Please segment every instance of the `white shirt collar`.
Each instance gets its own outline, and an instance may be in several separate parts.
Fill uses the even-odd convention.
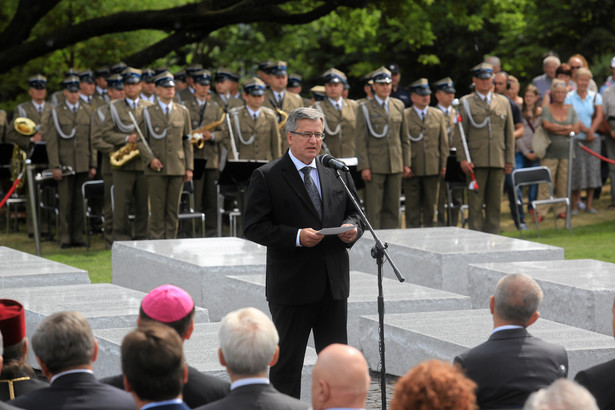
[[[310,164],[306,164],[301,161],[295,157],[292,153],[290,149],[289,148],[288,152],[291,159],[297,170],[301,172],[301,171],[305,166],[309,166],[317,170],[315,160],[314,158]]]
[[[485,95],[481,94],[480,92],[476,91],[476,94],[484,101],[488,103],[490,103],[492,99],[492,95],[491,91]]]
[[[414,105],[412,106],[420,118],[426,117],[428,111],[428,107],[427,106],[422,110],[419,109]]]
[[[134,107],[137,102],[138,104],[139,98],[137,98],[133,100],[127,97],[126,96],[126,100],[131,108],[135,108]]]
[[[172,111],[173,103],[172,101],[168,103],[170,104],[164,104],[160,99],[158,102],[164,114],[165,112],[166,114],[166,108],[168,107],[170,113]]]
[[[257,119],[260,115],[261,109],[260,107],[257,111],[253,111],[247,104],[246,107],[250,115],[250,117],[254,117],[255,114]]]
[[[383,102],[388,106],[389,97],[387,97],[384,101],[381,99],[376,95],[374,95],[374,97],[378,103],[378,104],[382,106]]]
[[[440,104],[438,104],[437,107],[446,114],[448,114],[451,109],[451,107],[445,108],[447,107],[445,107]]]
[[[45,103],[44,101],[42,104],[38,104],[33,100],[32,99],[32,103],[37,110],[38,111],[42,111],[44,109]]]
[[[175,399],[168,400],[164,401],[156,402],[149,403],[141,407],[141,410],[145,410],[147,409],[159,407],[167,405],[175,404],[179,404],[184,403],[182,399],[177,398]]]
[[[53,376],[50,380],[50,384],[51,384],[57,379],[62,376],[70,374],[83,373],[88,373],[93,375],[93,371],[89,369],[72,369],[74,370],[69,370],[58,373]]]
[[[341,110],[343,102],[343,98],[342,97],[338,97],[340,98],[336,101],[330,98],[328,98],[331,103],[334,107],[338,104]]]
[[[523,328],[523,326],[515,325],[504,325],[499,327],[498,327],[493,330],[492,333],[493,334],[499,331],[513,329],[519,329]]]
[[[69,103],[67,99],[65,102],[68,107],[71,111],[74,111],[75,107],[77,109],[79,108],[79,104],[78,102],[75,104],[74,105]]]
[[[255,378],[245,378],[234,381],[231,385],[230,389],[232,390],[239,387],[248,385],[257,384],[269,384],[270,382],[268,378],[257,377]]]

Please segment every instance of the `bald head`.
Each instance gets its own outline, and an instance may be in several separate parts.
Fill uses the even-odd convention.
[[[492,309],[495,317],[507,324],[518,325],[526,327],[533,323],[538,317],[537,311],[543,296],[543,293],[539,286],[533,279],[526,275],[522,274],[513,274],[504,277],[499,281],[492,299]]]
[[[321,351],[312,373],[312,405],[314,410],[339,407],[356,408],[364,408],[371,380],[369,376],[366,360],[360,351],[353,347],[340,344],[332,344]]]

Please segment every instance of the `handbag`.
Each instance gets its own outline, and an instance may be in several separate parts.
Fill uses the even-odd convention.
[[[532,141],[532,149],[535,154],[541,159],[545,157],[547,150],[551,143],[551,141],[548,135],[541,124],[535,130]]]

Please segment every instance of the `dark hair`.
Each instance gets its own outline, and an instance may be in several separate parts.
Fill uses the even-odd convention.
[[[184,378],[185,365],[182,344],[182,340],[177,333],[167,326],[153,322],[147,325],[137,328],[124,337],[121,347],[121,355],[122,371],[132,390],[141,400],[154,401],[160,401],[173,399],[179,396],[182,390]]]
[[[2,370],[0,374],[0,379],[11,379],[24,376],[29,376],[33,378],[37,377],[34,371],[26,362],[26,357],[24,354],[25,345],[27,339],[25,338],[19,342],[9,347],[5,347],[2,355],[3,359],[3,363]]]
[[[163,322],[153,319],[146,314],[141,307],[139,313],[139,318],[144,322],[150,322],[161,323],[165,325],[169,326],[175,330],[182,339],[184,339],[195,314],[195,308],[193,307],[192,311],[184,317],[176,321],[167,323]]]
[[[556,70],[556,76],[559,74],[563,74],[565,75],[572,76],[572,71],[571,66],[567,63],[563,63],[559,65]]]

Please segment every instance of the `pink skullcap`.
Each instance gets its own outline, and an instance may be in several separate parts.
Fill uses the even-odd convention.
[[[162,285],[149,292],[143,300],[141,306],[145,314],[152,319],[164,323],[172,323],[185,317],[194,309],[194,303],[190,295],[181,288],[171,285]]]

